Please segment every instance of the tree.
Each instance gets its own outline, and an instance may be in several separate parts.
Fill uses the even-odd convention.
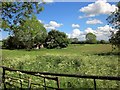
[[[118,9],[117,7],[116,11],[112,12],[111,14],[107,19],[108,23],[112,25],[114,29],[117,29],[117,32],[115,32],[111,31],[111,33],[110,44],[111,42],[113,46],[114,44],[119,50],[120,48],[120,3],[119,1],[117,5]]]
[[[40,23],[34,15],[33,14],[32,18],[27,19],[26,22],[22,25],[24,26],[20,26],[17,28],[16,29],[13,36],[11,36],[6,40],[4,41],[4,45],[5,47],[11,49],[12,47],[12,49],[16,48],[21,49],[19,48],[24,48],[29,50],[33,48],[31,47],[33,47],[35,43],[37,45],[39,44],[43,44],[47,35],[47,32],[43,25],[43,24]]]
[[[7,25],[10,27],[5,28],[7,27],[1,27],[5,29],[6,29],[10,31],[11,31],[12,29],[13,33],[16,28],[16,26],[23,25],[25,21],[27,18],[31,17],[32,14],[38,13],[43,10],[43,8],[42,4],[40,5],[39,6],[38,2],[2,2],[2,6],[0,6],[0,10],[2,11],[1,16],[1,17],[4,22],[2,23],[3,25],[1,26],[4,26],[7,22]]]
[[[79,42],[78,39],[79,38],[71,38],[71,43],[73,44],[77,44]]]
[[[108,42],[104,40],[100,40],[100,44],[107,44]]]
[[[42,3],[40,4],[37,2],[24,2],[20,1],[22,2],[2,2],[0,5],[1,16],[0,19],[2,19],[2,23],[1,27],[3,30],[11,32],[10,34],[13,36],[17,36],[14,34],[18,33],[19,28],[24,25],[24,24],[28,18],[31,18],[33,14],[35,14],[39,13],[44,9],[43,6],[44,2],[40,2]]]
[[[19,42],[19,41],[23,43],[25,47],[30,49],[34,42],[43,42],[43,40],[44,36],[47,36],[42,34],[46,34],[45,33],[41,34],[42,32],[35,35],[36,32],[39,32],[34,30],[36,29],[38,29],[38,28],[44,32],[45,31],[43,25],[39,23],[39,27],[37,28],[38,27],[34,28],[38,25],[35,25],[36,22],[38,24],[39,21],[35,21],[35,19],[33,22],[34,24],[31,24],[31,21],[27,19],[31,19],[34,13],[35,14],[36,14],[42,11],[43,10],[43,6],[41,6],[45,3],[43,2],[40,3],[42,4],[38,4],[38,2],[2,2],[2,6],[0,6],[0,10],[2,10],[2,12],[1,17],[3,21],[1,27],[2,25],[2,29],[11,32],[13,37],[11,38],[15,38],[17,41],[15,42]],[[39,28],[41,27],[42,29]],[[32,29],[33,29],[33,30],[29,30]],[[27,26],[28,25],[30,26]]]
[[[8,38],[3,40],[3,45],[2,46],[3,48],[12,49],[24,49],[25,47],[22,42],[18,40],[19,39],[14,37],[16,36],[9,36]]]
[[[27,19],[23,26],[21,26],[16,30],[15,37],[19,39],[18,40],[22,42],[27,49],[31,49],[34,44],[43,44],[47,35],[47,32],[43,25],[43,24],[40,23],[35,16],[31,16],[33,17],[31,19]]]
[[[86,36],[86,42],[90,44],[93,44],[97,42],[96,37],[96,35],[92,33],[87,33]]]
[[[51,30],[48,34],[48,35],[45,41],[45,46],[50,49],[55,48],[63,48],[68,46],[69,41],[66,34],[63,32],[61,32],[57,30]]]

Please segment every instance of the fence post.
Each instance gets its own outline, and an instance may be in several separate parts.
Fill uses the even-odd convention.
[[[57,76],[56,78],[58,90],[60,88],[59,84],[59,80]]]
[[[31,79],[29,77],[28,82],[28,90],[31,90]]]
[[[47,90],[46,85],[45,76],[44,79],[44,86],[45,88],[43,89]]]
[[[5,68],[3,66],[3,72],[2,77],[2,81],[4,85],[4,90],[6,90],[6,86],[5,77]]]
[[[20,85],[21,89],[22,90],[22,86],[21,75],[21,71],[19,75],[20,80],[18,81],[20,81]]]
[[[94,78],[94,90],[96,90],[96,80]]]

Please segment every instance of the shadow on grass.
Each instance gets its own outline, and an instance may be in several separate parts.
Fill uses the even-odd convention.
[[[104,52],[100,53],[96,53],[95,55],[102,56],[110,56],[111,55],[120,56],[120,52]]]

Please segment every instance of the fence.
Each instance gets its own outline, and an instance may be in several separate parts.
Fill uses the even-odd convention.
[[[20,86],[21,86],[20,88],[22,89],[22,86],[23,84],[21,79],[24,79],[24,82],[28,83],[27,88],[30,90],[31,88],[32,83],[34,85],[39,85],[43,87],[44,87],[45,90],[47,90],[47,88],[59,90],[61,90],[59,81],[58,77],[67,77],[82,78],[89,79],[93,79],[94,86],[94,90],[98,89],[97,88],[96,86],[97,82],[96,84],[96,79],[107,80],[115,80],[120,81],[120,77],[106,76],[98,76],[84,75],[70,74],[64,74],[56,73],[42,72],[36,72],[30,71],[18,70],[10,68],[4,66],[0,66],[3,70],[2,77],[2,82],[5,90],[6,90],[6,84],[11,85],[10,83],[6,83],[5,81],[8,77],[9,78],[12,80],[19,80],[20,82]],[[42,85],[31,82],[31,80],[29,77],[28,79],[19,77],[20,78],[11,77],[6,75],[6,71],[14,72],[19,73],[17,72],[22,73],[24,73],[25,74],[34,76],[43,78],[44,80],[44,85]],[[51,87],[46,85],[46,79],[55,81],[57,86],[58,87]],[[19,75],[21,75],[20,73]]]

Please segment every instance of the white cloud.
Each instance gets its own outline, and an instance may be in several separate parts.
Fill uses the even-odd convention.
[[[79,36],[81,33],[82,32],[78,29],[75,29],[72,31],[71,38],[75,38],[79,37]]]
[[[89,27],[84,30],[85,31],[81,31],[78,29],[74,29],[71,34],[66,34],[69,35],[69,38],[77,38],[81,41],[87,40],[85,38],[85,37],[87,33],[92,33],[96,35],[97,36],[97,40],[109,40],[111,33],[110,31],[116,31],[114,32],[118,31],[114,29],[108,25],[104,25],[106,26],[97,27],[94,31],[93,29]]]
[[[110,31],[117,31],[108,25],[104,25],[106,26],[96,27],[98,28],[96,30],[91,29],[93,28],[88,28],[84,31],[88,33],[90,32],[96,35],[97,36],[97,40],[108,40],[109,39],[111,34]]]
[[[115,5],[112,5],[106,2],[108,1],[104,0],[98,0],[94,3],[90,4],[87,6],[80,9],[79,11],[85,13],[85,16],[81,16],[78,18],[89,17],[93,17],[100,14],[110,14],[110,13],[115,11],[117,8]]]
[[[78,24],[72,24],[72,27],[75,28],[79,28],[81,26]]]
[[[101,24],[104,23],[97,19],[94,19],[86,21],[86,24]]]
[[[84,32],[85,34],[89,33],[93,33],[94,35],[95,32],[96,31],[91,28],[87,28]]]
[[[83,16],[79,16],[78,18],[80,19],[90,17],[85,15]]]
[[[41,23],[43,23],[45,22],[41,20],[37,20]]]
[[[63,24],[58,23],[54,21],[50,21],[49,24],[46,24],[43,26],[47,29],[55,29],[61,27]]]
[[[53,3],[55,1],[53,0],[39,0],[38,4],[40,4],[44,2],[49,3]]]
[[[51,3],[55,1],[53,0],[42,0],[45,2]]]
[[[48,25],[50,24],[46,24],[43,26],[47,29],[51,29],[49,30],[54,29],[55,29],[55,27]]]
[[[66,36],[67,34],[68,38],[78,38],[78,40],[83,41],[85,40],[85,35],[82,30],[81,32],[80,29],[73,29],[72,33],[70,34],[67,33]]]
[[[50,23],[49,24],[54,27],[59,27],[63,25],[64,24],[60,24],[54,21],[50,21]]]
[[[67,38],[71,38],[71,34],[66,33],[66,35],[69,37]]]
[[[41,20],[37,20],[41,23],[43,21]]]

